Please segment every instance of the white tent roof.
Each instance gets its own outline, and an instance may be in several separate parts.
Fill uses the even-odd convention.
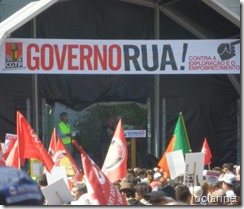
[[[4,21],[0,23],[0,45],[4,42],[5,38],[6,38],[14,31],[26,23],[45,10],[57,2],[59,0],[38,0],[40,1],[35,1],[28,4],[21,9],[19,10],[8,18],[4,20]]]
[[[238,0],[202,0],[202,1],[211,7],[216,11],[222,15],[234,24],[239,27],[240,27],[240,1]]]
[[[0,46],[4,42],[5,38],[9,37],[11,33],[23,25],[42,12],[60,0],[40,0],[38,1],[34,1],[28,4],[5,20],[0,23]],[[239,0],[231,0],[233,1],[225,0],[201,0],[206,4],[211,7],[222,15],[234,24],[240,27],[240,4]],[[154,1],[150,0],[120,0],[123,1],[128,2],[145,6],[150,7],[154,7]],[[195,29],[191,26],[187,26],[186,30],[190,27],[190,31],[198,37],[201,38],[206,38],[197,32],[196,34]],[[185,23],[181,26],[185,27],[190,24]],[[183,22],[179,19],[176,20],[180,23]]]

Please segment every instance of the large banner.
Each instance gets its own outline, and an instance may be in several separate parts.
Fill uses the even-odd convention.
[[[227,39],[217,40],[89,40],[57,39],[6,39],[4,43],[0,46],[0,73],[27,74],[240,74],[240,40]]]

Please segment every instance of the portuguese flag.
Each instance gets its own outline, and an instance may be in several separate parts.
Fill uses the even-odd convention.
[[[173,135],[169,143],[167,148],[161,158],[159,162],[158,161],[158,166],[163,169],[165,174],[164,177],[167,178],[170,176],[169,171],[169,170],[166,158],[166,153],[172,152],[173,151],[182,150],[183,154],[185,154],[191,152],[190,146],[186,129],[183,117],[183,115],[180,111],[178,118],[174,131]]]

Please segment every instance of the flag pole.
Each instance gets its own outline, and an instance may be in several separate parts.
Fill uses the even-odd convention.
[[[191,201],[191,205],[195,204],[194,203],[194,188],[195,184],[196,170],[196,162],[194,162],[193,169],[193,179],[192,190],[193,188],[192,192]]]
[[[21,167],[20,156],[20,151],[19,136],[18,126],[19,120],[19,114],[17,110],[16,114],[17,122],[16,121],[17,131],[16,129],[17,135],[18,149],[17,148],[18,152],[18,168],[20,171]]]
[[[189,151],[192,152],[189,141],[188,135],[186,129],[184,120],[182,112],[180,112],[180,116],[182,121],[183,126],[186,136],[187,142],[189,147]]]

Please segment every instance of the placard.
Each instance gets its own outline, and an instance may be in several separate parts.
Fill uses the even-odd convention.
[[[51,173],[47,172],[46,173],[48,185],[49,185],[57,181],[57,180],[62,178],[62,180],[63,178],[65,182],[68,187],[69,187],[68,180],[66,173],[66,170],[64,166],[54,166],[52,170],[51,169]]]
[[[185,171],[184,180],[184,184],[188,186],[188,187],[193,186],[199,186],[202,184],[203,178],[204,160],[204,153],[198,152],[194,153],[186,153],[185,156]]]
[[[146,130],[125,130],[124,133],[126,138],[145,138],[146,136]]]
[[[70,191],[63,178],[60,179],[47,186],[42,189],[42,192],[44,196],[47,201],[48,205],[62,205],[68,202],[70,202],[74,200]]]
[[[171,179],[175,179],[177,176],[184,175],[185,169],[185,163],[183,154],[182,150],[177,150],[172,152],[166,153],[166,157],[168,166],[170,173],[170,177]]]

